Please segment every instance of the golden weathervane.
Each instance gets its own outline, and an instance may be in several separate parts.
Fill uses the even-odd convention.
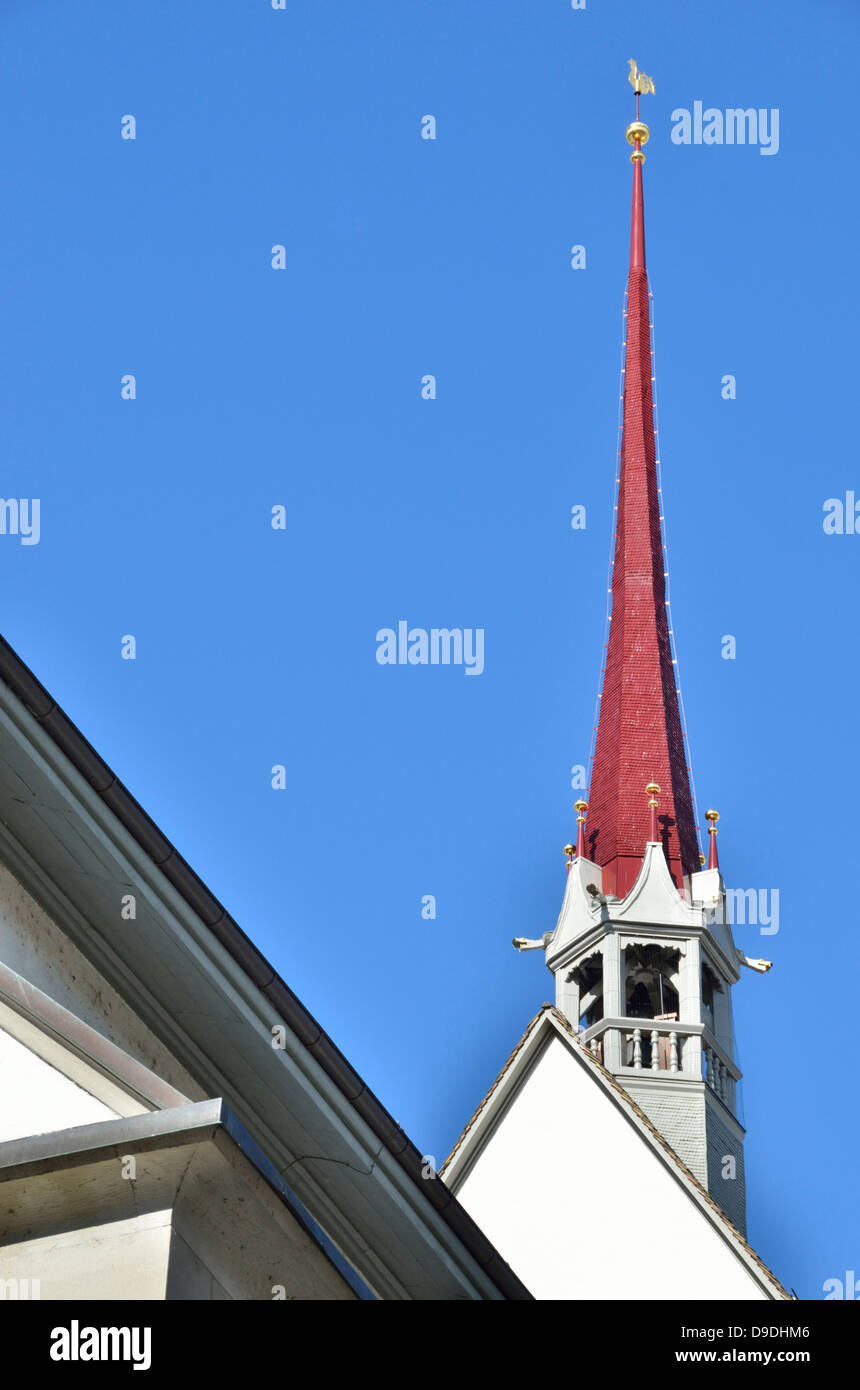
[[[629,60],[630,73],[628,79],[637,95],[644,94],[655,94],[655,86],[652,78],[638,71],[636,60]]]

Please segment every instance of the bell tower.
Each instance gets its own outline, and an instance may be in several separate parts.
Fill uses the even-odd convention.
[[[637,791],[651,823],[648,837],[641,847],[636,878],[623,895],[604,889],[605,867],[582,855],[569,854],[567,883],[557,927],[542,943],[556,983],[556,1006],[579,1035],[580,1042],[612,1074],[739,1229],[745,1235],[744,1129],[738,1116],[740,1070],[734,1055],[731,989],[746,961],[735,948],[725,909],[725,889],[717,861],[715,825],[712,821],[710,866],[686,875],[680,888],[672,878],[661,833],[659,784],[652,782]]]
[[[763,972],[769,964],[750,961],[736,949],[726,914],[726,896],[717,855],[717,811],[708,811],[710,849],[707,865],[700,852],[665,590],[666,563],[655,439],[649,290],[645,260],[643,168],[649,129],[639,118],[639,97],[655,88],[631,59],[630,81],[636,94],[636,119],[626,128],[633,166],[632,220],[627,291],[622,426],[609,632],[588,801],[577,801],[577,842],[566,847],[569,872],[558,925],[539,941],[515,940],[518,949],[543,947],[556,983],[556,1005],[586,1047],[620,1084],[737,1227],[745,1235],[744,1129],[738,1115],[740,1071],[734,1055],[731,991],[744,964]]]

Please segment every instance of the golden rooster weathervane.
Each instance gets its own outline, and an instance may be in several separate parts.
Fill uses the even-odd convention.
[[[636,60],[628,60],[630,70],[629,81],[633,87],[637,97],[641,94],[655,94],[655,86],[652,78],[638,71]]]

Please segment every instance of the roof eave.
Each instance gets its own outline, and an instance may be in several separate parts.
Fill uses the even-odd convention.
[[[166,955],[117,932],[115,912],[107,919],[98,878],[63,883],[47,865],[50,846],[35,821],[9,799],[2,829],[3,856],[14,874],[120,993],[129,999],[144,1021],[213,1094],[227,1095],[239,1118],[281,1172],[289,1166],[291,1186],[352,1263],[383,1298],[446,1297],[528,1299],[532,1296],[441,1182],[424,1179],[425,1160],[328,1035],[67,716],[11,647],[0,637],[0,737],[16,741],[19,756],[36,761],[42,777],[122,883],[138,885]],[[163,1002],[169,969],[185,974],[185,983],[212,993],[208,1020]],[[285,1123],[295,1109],[344,1155],[323,1173],[325,1147],[295,1153],[295,1125]],[[292,1068],[285,1067],[271,1046],[271,1025],[284,1022]],[[368,1239],[380,1222],[391,1238],[386,1253],[375,1260],[368,1252]],[[278,1098],[285,1119],[272,1118],[275,1108],[252,1099],[268,1090]],[[224,1024],[236,1021],[231,1034],[216,1024],[218,1011]],[[242,1049],[253,1050],[252,1067]]]

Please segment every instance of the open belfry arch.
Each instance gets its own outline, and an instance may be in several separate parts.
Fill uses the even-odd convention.
[[[769,963],[748,961],[734,945],[717,854],[717,813],[709,810],[709,859],[701,857],[666,594],[666,563],[652,393],[653,365],[644,219],[643,168],[649,129],[639,118],[639,95],[654,92],[654,83],[631,61],[630,81],[636,93],[636,118],[627,129],[633,167],[632,217],[626,303],[622,421],[609,630],[588,799],[577,801],[577,843],[566,846],[568,873],[558,924],[539,939],[515,938],[518,950],[542,949],[555,981],[555,1007],[546,1006],[532,1024],[442,1170],[446,1180],[538,1297],[787,1297],[784,1289],[747,1245],[743,1129],[738,1113],[740,1070],[735,1056],[731,993],[743,964],[764,972]],[[639,1215],[652,1232],[645,1260],[629,1239]],[[569,1197],[566,1215],[556,1202],[562,1191]]]

